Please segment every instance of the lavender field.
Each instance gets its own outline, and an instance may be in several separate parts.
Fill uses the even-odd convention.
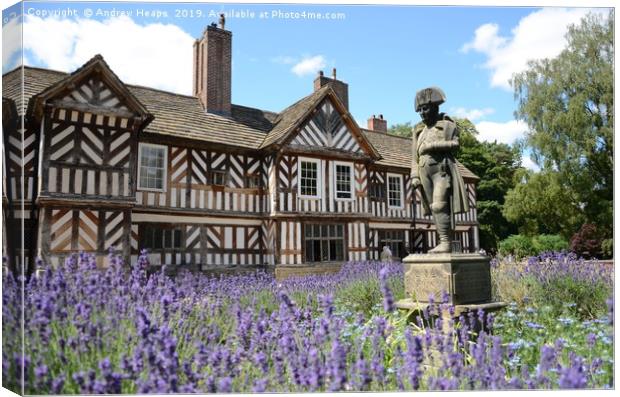
[[[610,269],[565,255],[547,254],[523,264],[493,263],[495,297],[512,303],[495,317],[479,313],[456,323],[428,325],[428,321],[407,322],[407,314],[393,309],[394,301],[403,297],[402,265],[370,262],[347,263],[338,274],[306,277],[277,282],[270,273],[258,272],[217,277],[186,273],[170,279],[160,272],[147,277],[145,255],[131,268],[117,260],[105,271],[97,270],[93,258],[87,255],[75,256],[58,269],[47,268],[25,284],[25,357],[21,357],[21,282],[8,275],[3,278],[3,386],[19,393],[22,389],[21,378],[24,373],[24,391],[28,394],[278,392],[333,391],[452,390],[590,388],[613,388],[613,275]],[[485,322],[487,331],[474,332],[474,319]],[[432,312],[423,314],[429,319],[435,319]]]

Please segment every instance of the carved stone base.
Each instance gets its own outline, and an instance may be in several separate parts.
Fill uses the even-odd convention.
[[[490,258],[476,253],[446,253],[444,254],[412,254],[403,259],[405,289],[406,297],[416,302],[423,303],[430,303],[429,296],[433,297],[434,302],[441,303],[445,291],[448,295],[448,304],[457,305],[491,302]]]
[[[454,306],[454,315],[451,317],[457,317],[463,314],[467,314],[469,312],[477,313],[481,308],[486,313],[494,312],[502,309],[508,305],[503,302],[488,302],[488,303],[457,305]],[[399,309],[422,313],[430,305],[416,302],[411,299],[403,299],[396,302],[395,306]],[[449,317],[443,313],[442,314],[445,318]]]

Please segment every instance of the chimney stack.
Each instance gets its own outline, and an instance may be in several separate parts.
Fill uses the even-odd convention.
[[[232,49],[232,33],[225,30],[225,15],[220,13],[219,26],[213,23],[206,28],[201,38],[196,40],[194,44],[193,81],[193,95],[199,98],[205,112],[229,116],[231,112],[231,71]]]
[[[336,79],[336,68],[333,68],[332,73],[332,78],[326,77],[323,72],[324,71],[319,71],[317,76],[314,81],[314,91],[318,90],[326,85],[330,85],[348,111],[349,106],[348,99],[348,84]]]
[[[387,133],[387,120],[384,119],[382,113],[381,115],[380,113],[378,118],[373,115],[372,116],[372,117],[368,119],[367,124],[368,129],[371,130],[378,132],[382,132]]]

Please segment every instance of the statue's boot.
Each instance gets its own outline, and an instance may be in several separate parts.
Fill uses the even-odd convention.
[[[435,206],[440,208],[444,211],[437,211],[433,213],[435,219],[435,223],[437,228],[437,232],[439,237],[439,244],[434,248],[428,251],[428,253],[451,253],[450,234],[450,215],[443,209],[447,209],[447,203],[440,202]]]
[[[433,254],[438,253],[450,253],[451,251],[451,246],[449,241],[445,240],[444,241],[440,240],[439,244],[434,248],[427,252]]]

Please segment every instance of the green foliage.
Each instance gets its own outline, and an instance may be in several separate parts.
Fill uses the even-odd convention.
[[[388,133],[394,135],[405,137],[411,137],[412,135],[412,129],[413,127],[411,122],[405,122],[407,123],[396,124],[392,125],[388,130]]]
[[[585,17],[578,26],[570,26],[567,36],[567,47],[556,58],[530,62],[527,70],[516,75],[512,82],[518,102],[516,117],[528,123],[529,131],[524,144],[532,149],[535,160],[541,167],[543,175],[537,180],[533,177],[517,186],[512,192],[512,199],[507,201],[507,207],[519,207],[507,210],[506,215],[509,219],[517,220],[530,230],[547,215],[545,208],[556,205],[562,209],[549,214],[550,222],[542,224],[545,229],[537,232],[559,232],[566,237],[570,236],[583,221],[600,225],[606,236],[611,236],[613,216],[613,143],[614,115],[613,83],[614,63],[614,14],[612,10],[606,18],[591,14]],[[548,189],[552,190],[543,197],[536,196]],[[535,188],[522,186],[530,183],[537,184]],[[560,217],[566,217],[566,221],[560,221]]]
[[[547,252],[559,252],[564,251],[568,249],[568,242],[563,238],[559,235],[550,235],[543,234],[532,237],[532,244],[536,253]]]
[[[499,243],[499,253],[504,256],[513,255],[516,259],[520,259],[529,256],[533,255],[536,253],[533,242],[531,237],[526,236],[518,234],[520,235],[512,235],[507,238],[503,240]]]
[[[613,243],[613,239],[606,239],[602,241],[601,246],[603,257],[604,258],[613,258],[613,248],[614,244]]]
[[[583,280],[577,280],[568,275],[557,277],[550,277],[549,280],[543,283],[536,283],[531,293],[532,300],[535,304],[540,306],[549,305],[551,311],[557,315],[561,314],[562,310],[562,306],[568,302],[573,303],[572,310],[573,315],[578,316],[583,319],[593,318],[605,314],[607,309],[605,301],[612,291],[609,287],[602,283]]]
[[[584,218],[576,202],[575,193],[567,189],[558,173],[551,171],[534,172],[523,169],[517,173],[516,178],[520,182],[507,193],[503,214],[507,219],[519,225],[519,231],[527,235],[560,233],[564,238],[570,238],[571,234],[583,223]]]
[[[603,316],[607,313],[606,299],[613,294],[613,275],[599,263],[592,264],[576,261],[566,264],[563,259],[557,260],[552,260],[548,262],[527,264],[502,262],[492,269],[493,295],[495,300],[507,302],[513,302],[521,308],[532,306],[540,308],[547,307],[547,311],[555,316],[567,314],[583,319],[592,319]]]
[[[521,259],[525,257],[535,255],[544,252],[559,252],[567,250],[568,246],[568,242],[561,236],[557,235],[549,235],[545,234],[533,236],[529,236],[519,234],[510,236],[499,243],[501,256],[513,255],[516,259]]]
[[[383,311],[381,304],[383,295],[380,290],[379,281],[377,278],[362,279],[345,284],[335,292],[334,301],[335,305],[342,310],[345,309],[357,313],[362,313],[365,318],[369,318],[373,315]],[[402,278],[392,277],[388,279],[388,286],[392,292],[396,300],[404,298],[404,282]]]
[[[496,251],[498,242],[517,231],[516,226],[503,216],[504,196],[514,185],[514,176],[519,168],[520,162],[519,150],[508,145],[488,142],[479,142],[477,138],[478,132],[471,121],[457,118],[455,121],[459,128],[460,147],[455,157],[481,179],[477,185],[477,205],[478,219],[480,226],[480,246],[489,252]]]

